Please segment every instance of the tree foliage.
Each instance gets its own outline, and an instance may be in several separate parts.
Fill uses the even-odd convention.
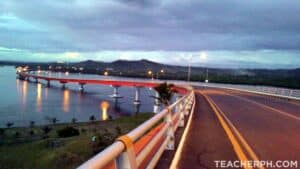
[[[176,93],[177,91],[175,89],[173,84],[169,84],[165,82],[163,83],[162,83],[154,87],[154,90],[159,93],[159,98],[158,98],[160,102],[166,106],[168,106],[169,105],[172,98],[175,92]]]

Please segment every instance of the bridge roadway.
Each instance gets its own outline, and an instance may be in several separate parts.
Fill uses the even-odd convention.
[[[178,168],[183,169],[199,169],[216,168],[215,160],[266,160],[274,162],[278,160],[287,160],[298,161],[298,168],[300,165],[300,103],[296,102],[249,93],[230,90],[209,88],[199,88],[196,89],[196,107],[193,120],[182,151],[181,157],[179,161]],[[163,164],[159,164],[157,168],[162,168]]]

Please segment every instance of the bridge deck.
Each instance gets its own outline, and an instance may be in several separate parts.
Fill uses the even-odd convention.
[[[215,160],[238,160],[229,141],[217,118],[214,114],[213,111],[203,97],[198,92],[196,95],[196,106],[193,119],[186,143],[185,143],[179,164],[179,168],[199,169],[204,168],[215,168]]]
[[[208,97],[216,109],[217,113],[213,111],[207,101],[198,93],[197,96],[197,105],[191,127],[183,151],[178,168],[184,169],[187,168],[191,169],[212,168],[217,168],[213,160],[241,160],[240,152],[243,152],[247,160],[269,160],[274,162],[281,160],[300,161],[300,146],[299,142],[300,138],[300,106],[299,102],[295,102],[247,93],[221,89],[200,88],[201,93]],[[222,116],[230,131],[232,132],[237,144],[240,146],[241,150],[234,150],[233,145],[233,141],[228,136],[220,122],[217,118],[218,112]]]

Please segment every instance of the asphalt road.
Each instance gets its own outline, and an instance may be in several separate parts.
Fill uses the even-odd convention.
[[[252,160],[263,160],[275,162],[279,160],[298,161],[298,168],[300,168],[300,103],[242,92],[221,89],[199,88],[197,91],[197,101],[195,113],[189,133],[183,151],[179,165],[179,168],[185,169],[194,168],[216,168],[214,160],[239,160],[243,159]]]

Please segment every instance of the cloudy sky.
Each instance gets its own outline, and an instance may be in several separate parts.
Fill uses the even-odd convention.
[[[300,67],[300,2],[295,0],[288,1],[284,0],[253,0],[249,1],[237,0],[183,0],[75,0],[0,0],[0,60],[45,61],[79,61],[89,59],[105,61],[111,61],[119,59],[146,59],[171,64],[186,65],[190,62],[196,66],[229,67],[290,68]],[[207,54],[207,59],[200,57],[203,53]]]

